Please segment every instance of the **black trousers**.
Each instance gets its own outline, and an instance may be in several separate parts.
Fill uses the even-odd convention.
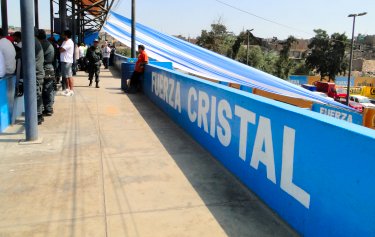
[[[100,69],[100,65],[89,65],[89,80],[92,81],[95,74],[95,82],[99,82],[100,78],[99,80]]]
[[[139,90],[141,85],[141,79],[143,75],[143,73],[135,71],[134,71],[131,77],[130,84],[130,89],[135,90]]]
[[[103,64],[106,69],[108,68],[109,62],[109,58],[103,58]]]

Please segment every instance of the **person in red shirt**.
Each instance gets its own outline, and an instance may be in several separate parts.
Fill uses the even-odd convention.
[[[145,48],[143,45],[139,45],[138,48],[139,55],[135,67],[135,69],[131,77],[130,84],[130,88],[125,92],[132,93],[136,93],[139,88],[140,84],[140,79],[144,72],[144,68],[145,66],[148,62],[148,57],[146,51],[145,53]]]

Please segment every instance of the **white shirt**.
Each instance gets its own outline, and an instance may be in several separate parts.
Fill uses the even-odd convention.
[[[16,65],[16,61],[15,56],[16,58],[16,53],[15,49],[13,45],[8,39],[4,38],[3,38],[1,39],[0,40],[0,51],[2,54],[5,61],[5,66],[7,75],[8,74],[13,74],[15,73]]]
[[[4,77],[6,73],[6,70],[4,57],[2,53],[0,53],[0,77]]]
[[[63,41],[61,47],[65,49],[65,51],[60,53],[60,61],[63,62],[69,63],[73,63],[74,44],[71,39],[66,40],[68,41]]]
[[[84,46],[80,46],[79,49],[79,56],[80,58],[85,57],[85,47]]]
[[[79,48],[76,44],[75,49],[75,58],[77,61],[80,57],[80,53]]]
[[[106,45],[103,47],[102,54],[103,54],[103,58],[109,58],[110,56],[111,49]]]

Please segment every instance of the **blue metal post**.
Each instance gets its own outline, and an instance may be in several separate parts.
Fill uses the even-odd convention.
[[[37,110],[36,85],[35,49],[34,26],[33,24],[34,20],[33,3],[35,2],[28,0],[20,0],[21,15],[22,43],[22,59],[24,74],[24,80],[25,116],[25,121],[26,141],[34,141],[38,139]]]

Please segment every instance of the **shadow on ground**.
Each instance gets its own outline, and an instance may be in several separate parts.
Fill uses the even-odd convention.
[[[255,195],[244,186],[215,159],[177,125],[172,123],[169,118],[142,94],[127,95],[136,108],[163,145],[188,180],[227,235],[232,237],[243,236],[298,236],[295,232],[274,213],[259,200]],[[157,111],[152,113],[148,111]],[[166,119],[170,121],[166,123]]]

